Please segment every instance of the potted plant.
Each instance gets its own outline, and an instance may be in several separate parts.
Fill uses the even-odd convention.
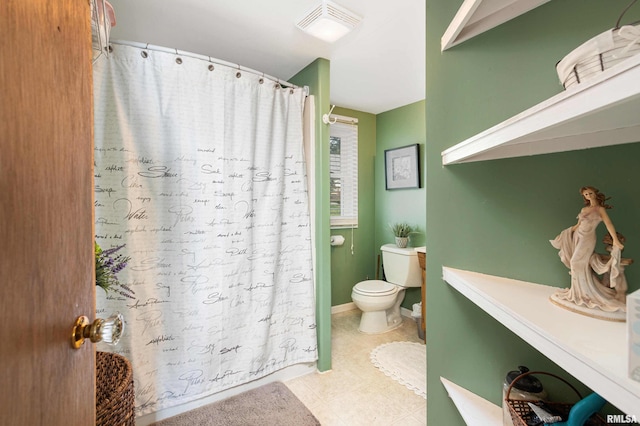
[[[412,227],[408,224],[404,222],[400,222],[389,225],[395,237],[395,241],[397,246],[403,248],[407,246],[409,234],[412,232]]]

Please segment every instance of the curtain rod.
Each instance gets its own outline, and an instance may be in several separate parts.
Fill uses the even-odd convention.
[[[358,119],[356,118],[339,115],[335,114],[331,114],[329,118],[332,118],[331,123],[335,123],[336,122],[344,124],[357,125],[358,123]]]
[[[186,51],[145,43],[120,40],[110,40],[110,44],[114,44],[128,46],[148,50],[156,51],[194,58],[215,64],[224,66],[242,71],[247,72],[266,78],[283,86],[293,88],[299,88],[299,86],[293,84],[275,77],[271,76],[259,71],[236,64],[207,56]],[[303,88],[307,96],[309,94],[309,90],[308,86],[304,86]]]

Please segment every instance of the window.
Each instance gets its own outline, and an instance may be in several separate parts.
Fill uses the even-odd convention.
[[[330,130],[330,217],[331,227],[357,227],[358,223],[358,134],[357,119],[332,115]]]

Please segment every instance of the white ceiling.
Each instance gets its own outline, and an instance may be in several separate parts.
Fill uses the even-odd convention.
[[[195,53],[238,64],[286,81],[318,57],[330,59],[330,102],[339,106],[376,114],[425,99],[425,0],[333,0],[364,19],[354,31],[331,45],[314,38],[295,27],[295,22],[313,7],[321,4],[319,0],[109,0],[115,11],[117,25],[112,29],[111,39],[147,43]]]

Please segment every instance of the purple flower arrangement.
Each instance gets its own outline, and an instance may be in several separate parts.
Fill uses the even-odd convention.
[[[95,264],[96,286],[100,287],[107,292],[111,290],[123,296],[133,299],[134,291],[127,286],[119,282],[116,275],[125,268],[130,257],[119,254],[115,254],[124,247],[124,245],[104,250],[95,242]]]

